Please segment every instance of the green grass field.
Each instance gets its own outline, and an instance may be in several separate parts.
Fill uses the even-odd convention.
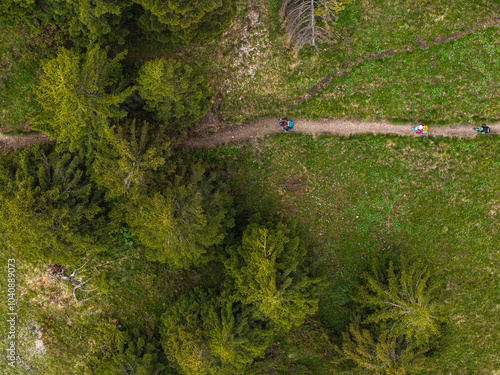
[[[161,46],[137,43],[127,47],[130,60],[141,61],[161,56],[180,59],[192,66],[205,77],[213,96],[220,92],[222,101],[219,111],[227,122],[235,123],[263,116],[281,116],[285,107],[288,115],[312,117],[349,117],[367,119],[386,119],[396,122],[425,121],[429,124],[438,125],[463,122],[479,123],[500,118],[498,93],[500,50],[500,31],[493,18],[500,16],[500,7],[487,0],[464,3],[440,0],[424,1],[373,1],[359,0],[348,3],[340,14],[335,29],[338,34],[335,45],[321,45],[318,51],[311,47],[304,47],[296,58],[286,44],[286,35],[279,16],[280,0],[273,0],[248,3],[241,0],[238,4],[238,12],[230,28],[217,40],[196,45],[167,49]],[[328,75],[349,68],[347,73],[332,80],[329,86],[312,99],[294,108],[293,102]],[[393,56],[362,62],[343,68],[343,64],[395,49],[399,52]],[[453,36],[454,40],[439,44],[448,36]],[[421,50],[422,42],[428,46]],[[461,37],[456,33],[467,33]],[[411,51],[404,50],[411,45]]]
[[[430,265],[443,281],[444,301],[449,312],[449,321],[439,350],[430,357],[429,363],[438,374],[492,374],[500,370],[500,229],[498,220],[500,208],[498,171],[500,167],[499,137],[467,139],[402,137],[389,135],[359,135],[346,138],[337,136],[319,136],[315,142],[311,136],[280,134],[260,141],[261,153],[249,147],[197,151],[198,156],[230,170],[232,187],[240,211],[246,213],[258,212],[284,218],[294,217],[299,223],[306,241],[319,257],[331,282],[322,298],[318,318],[328,326],[333,340],[337,340],[349,320],[349,309],[342,305],[347,302],[352,279],[372,251],[395,248],[405,253],[416,254]]]

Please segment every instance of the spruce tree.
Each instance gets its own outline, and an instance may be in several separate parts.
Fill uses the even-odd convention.
[[[170,0],[133,0],[144,8],[145,14],[140,17],[138,23],[141,28],[155,39],[163,43],[174,41],[191,42],[195,43],[217,38],[230,24],[236,10],[236,5],[234,0],[196,0],[192,1]]]
[[[0,222],[4,243],[28,260],[43,260],[63,264],[79,263],[86,255],[104,250],[101,241],[108,224],[102,202],[102,194],[88,178],[84,161],[74,154],[54,150],[54,145],[46,144],[37,144],[0,159]]]
[[[171,128],[179,129],[190,125],[195,122],[207,112],[210,107],[210,103],[208,99],[210,94],[205,84],[202,76],[198,76],[193,73],[193,69],[187,65],[181,66],[180,62],[161,58],[156,60],[147,62],[141,67],[137,81],[138,91],[140,97],[144,99],[146,104],[145,109],[154,112],[158,120],[169,121]]]
[[[219,298],[215,299],[204,318],[205,322],[205,334],[208,339],[208,343],[211,353],[216,359],[222,371],[229,374],[237,373],[253,362],[255,358],[263,356],[275,332],[268,324],[255,318],[255,307],[251,305],[247,305],[235,300],[234,290],[230,286],[226,286]]]
[[[168,375],[172,373],[165,365],[158,360],[162,353],[152,342],[147,342],[145,338],[141,335],[138,329],[130,331],[118,331],[115,336],[114,345],[102,357],[95,355],[91,357],[86,366],[90,374],[97,375]]]
[[[145,121],[141,126],[136,126],[136,119],[131,122],[127,122],[121,126],[107,139],[101,140],[97,148],[93,165],[93,177],[98,184],[106,188],[106,196],[108,200],[116,199],[125,196],[132,198],[145,194],[147,190],[159,175],[168,178],[164,173],[159,173],[159,168],[165,165],[166,161],[173,154],[169,142],[161,138],[161,129],[155,129]]]
[[[220,295],[214,290],[205,291],[200,288],[196,288],[185,293],[163,313],[161,331],[162,345],[169,360],[178,364],[180,373],[188,375],[216,374],[221,375],[228,375],[244,373],[244,369],[256,358],[263,355],[275,332],[266,322],[254,318],[255,308],[236,301],[232,284],[224,285]]]
[[[299,238],[294,232],[296,225],[292,220],[285,223],[277,222],[277,224],[267,223],[263,226],[253,222],[244,231],[241,245],[228,248],[229,258],[225,263],[228,274],[235,279],[238,294],[242,302],[248,304],[255,304],[263,319],[270,319],[277,325],[287,330],[294,326],[302,324],[308,316],[315,313],[318,307],[317,291],[322,283],[320,279],[308,277],[301,266],[305,259],[307,250],[300,242]]]
[[[211,295],[198,289],[183,293],[175,303],[172,303],[162,316],[162,325],[160,329],[162,346],[169,361],[176,364],[183,374],[188,375],[197,375],[210,374],[214,367],[214,360],[210,353],[203,331],[203,316],[208,309],[211,302]]]
[[[440,280],[431,279],[431,274],[420,260],[407,261],[403,255],[401,256],[401,270],[395,273],[394,262],[390,260],[387,269],[380,269],[380,258],[372,257],[371,272],[365,272],[362,276],[363,282],[358,288],[352,299],[362,305],[375,311],[364,322],[369,323],[387,322],[392,332],[415,339],[418,344],[429,344],[431,339],[440,336],[440,325],[443,321],[439,299]]]
[[[172,181],[157,190],[150,190],[148,195],[143,195],[127,203],[125,218],[133,235],[137,238],[149,260],[166,263],[171,267],[177,269],[186,269],[191,266],[207,262],[213,257],[213,253],[209,251],[211,247],[221,244],[226,234],[226,229],[232,227],[233,222],[229,212],[231,200],[223,183],[219,182],[215,174],[205,174],[206,168],[198,162],[188,162],[178,161],[178,167]]]
[[[349,328],[352,338],[349,333],[343,332],[343,338],[342,351],[347,358],[355,361],[357,365],[377,375],[392,375],[417,374],[420,370],[425,369],[425,357],[423,354],[426,350],[424,347],[417,350],[415,346],[407,344],[401,336],[391,334],[387,331],[383,332],[376,341],[369,330],[360,328],[360,318],[358,315]]]
[[[98,139],[110,137],[111,132],[108,119],[115,117],[123,117],[126,113],[116,107],[128,96],[133,92],[133,87],[118,93],[112,93],[113,86],[120,82],[121,70],[120,62],[126,53],[121,53],[110,61],[105,51],[100,50],[100,46],[96,45],[83,57],[69,50],[61,49],[56,58],[46,61],[42,63],[44,73],[33,89],[38,101],[43,108],[42,113],[32,119],[32,129],[44,132],[52,139],[56,139],[61,142],[68,142],[70,151],[78,150],[85,155],[90,153]]]

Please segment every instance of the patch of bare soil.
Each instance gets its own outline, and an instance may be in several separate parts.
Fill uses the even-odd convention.
[[[475,136],[476,132],[472,129],[475,125],[456,125],[437,127],[429,126],[429,130],[427,134],[415,134],[415,131],[411,130],[412,125],[394,125],[388,122],[363,122],[351,121],[343,119],[324,119],[316,120],[304,118],[293,119],[295,126],[291,132],[315,135],[320,134],[335,134],[345,136],[353,134],[371,133],[372,134],[393,134],[403,136],[413,136],[417,137],[428,136],[441,136],[456,137],[460,138],[464,137],[471,138]],[[277,118],[261,118],[256,120],[246,122],[238,126],[225,128],[210,134],[196,135],[182,141],[179,146],[196,149],[213,147],[231,142],[244,141],[249,139],[252,140],[265,137],[272,134],[283,132],[279,125]],[[489,125],[493,134],[500,134],[500,123]],[[419,125],[417,123],[412,126]]]
[[[56,141],[50,141],[46,135],[42,133],[35,133],[24,135],[6,135],[0,132],[0,149],[8,149],[20,147],[25,147],[38,142],[49,143]]]

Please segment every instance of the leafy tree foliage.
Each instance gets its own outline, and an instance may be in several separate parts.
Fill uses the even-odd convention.
[[[69,152],[54,151],[54,146],[38,144],[0,159],[0,221],[5,242],[19,254],[30,260],[41,259],[64,264],[79,261],[87,254],[103,250],[100,239],[107,225],[106,217],[102,206],[102,195],[88,178],[83,160]]]
[[[363,283],[357,289],[357,293],[353,296],[353,300],[375,311],[364,321],[368,323],[388,322],[392,324],[391,330],[398,334],[414,338],[418,344],[429,344],[431,337],[440,337],[440,324],[443,320],[440,309],[439,298],[440,281],[436,279],[431,279],[431,274],[420,260],[407,261],[403,255],[401,259],[401,269],[396,273],[391,259],[387,269],[381,269],[380,257],[374,256],[371,263],[371,272],[366,272],[362,275]]]
[[[138,90],[139,94],[146,102],[146,109],[154,112],[159,120],[177,120],[175,126],[179,128],[191,125],[207,112],[210,107],[208,98],[210,94],[205,84],[202,76],[197,76],[193,74],[193,69],[187,65],[181,66],[180,62],[161,58],[156,60],[147,62],[142,66],[139,72],[138,83]]]
[[[233,301],[231,288],[223,290],[221,295],[217,296],[213,290],[206,292],[197,288],[182,295],[165,313],[162,317],[162,345],[169,360],[177,363],[182,374],[234,374],[252,362],[255,357],[262,356],[272,337],[273,331],[264,322],[255,319],[252,312],[253,307]]]
[[[360,318],[358,315],[354,322],[350,324],[350,332],[352,335],[352,340],[348,333],[344,332],[343,337],[342,351],[348,359],[355,361],[357,365],[379,375],[392,375],[415,374],[424,369],[425,359],[424,353],[427,349],[421,349],[417,350],[413,345],[409,345],[405,343],[401,336],[391,334],[387,331],[383,332],[375,342],[369,330],[360,328]]]
[[[62,48],[56,58],[42,63],[44,73],[33,89],[43,109],[42,113],[32,119],[32,128],[43,132],[53,139],[57,138],[61,142],[68,142],[70,151],[80,150],[84,154],[88,154],[99,138],[106,138],[110,136],[109,118],[122,117],[126,114],[124,110],[119,110],[116,106],[132,93],[133,87],[118,93],[112,93],[112,87],[120,81],[120,62],[126,53],[121,53],[110,61],[105,51],[100,50],[100,46],[94,45],[83,58],[74,52]]]
[[[125,218],[130,227],[131,231],[142,245],[149,260],[167,263],[173,268],[184,269],[211,260],[207,253],[209,247],[220,244],[225,236],[227,228],[232,227],[232,218],[228,215],[231,201],[223,184],[217,181],[217,177],[213,172],[210,176],[205,174],[205,167],[199,163],[179,162],[173,181],[167,186],[131,201],[126,211]]]
[[[239,297],[243,303],[255,304],[263,319],[269,319],[286,330],[303,323],[307,316],[316,313],[318,306],[318,301],[316,293],[322,280],[309,278],[300,267],[306,256],[307,250],[300,242],[299,238],[295,233],[296,222],[290,221],[286,223],[260,225],[252,222],[244,231],[241,245],[228,248],[229,258],[225,263],[229,275],[234,278]]]
[[[131,197],[136,197],[144,193],[154,180],[159,167],[164,166],[167,160],[172,154],[169,141],[164,140],[158,136],[158,130],[153,129],[146,121],[140,127],[136,127],[136,119],[118,127],[117,132],[112,134],[108,139],[101,140],[96,152],[93,168],[95,181],[107,189],[106,196],[109,200],[118,198],[127,195]]]
[[[161,353],[152,342],[146,342],[145,338],[141,336],[138,329],[130,331],[118,331],[115,338],[114,347],[102,357],[93,356],[86,365],[91,374],[100,375],[165,375],[172,374],[163,363],[159,362],[158,358]]]
[[[235,0],[198,0],[192,1],[170,0],[133,0],[144,8],[146,12],[139,19],[139,26],[145,31],[151,33],[152,37],[157,40],[164,43],[171,41],[181,41],[189,43],[191,42],[195,43],[216,38],[229,26],[236,10]]]

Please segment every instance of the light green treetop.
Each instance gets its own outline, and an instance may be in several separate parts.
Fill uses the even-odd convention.
[[[228,248],[229,258],[225,263],[229,275],[234,278],[242,302],[256,305],[262,317],[271,321],[287,330],[304,322],[307,317],[317,311],[318,300],[315,294],[321,281],[304,276],[299,267],[305,259],[306,249],[292,232],[296,225],[290,221],[285,224],[280,222],[275,225],[268,224],[264,226],[254,223],[246,228],[243,235],[241,246]]]
[[[123,117],[126,113],[116,107],[121,103],[133,92],[133,87],[115,94],[109,92],[113,85],[119,81],[121,68],[119,62],[123,59],[125,52],[118,55],[110,61],[105,51],[100,50],[100,46],[96,45],[89,49],[85,57],[78,56],[75,52],[61,48],[56,58],[42,62],[43,72],[38,83],[34,85],[33,89],[38,101],[43,108],[42,113],[32,119],[32,126],[34,130],[42,131],[52,139],[56,139],[61,142],[68,142],[70,151],[81,150],[85,155],[93,148],[96,141],[100,138],[108,138],[111,133],[109,119],[115,117]]]

